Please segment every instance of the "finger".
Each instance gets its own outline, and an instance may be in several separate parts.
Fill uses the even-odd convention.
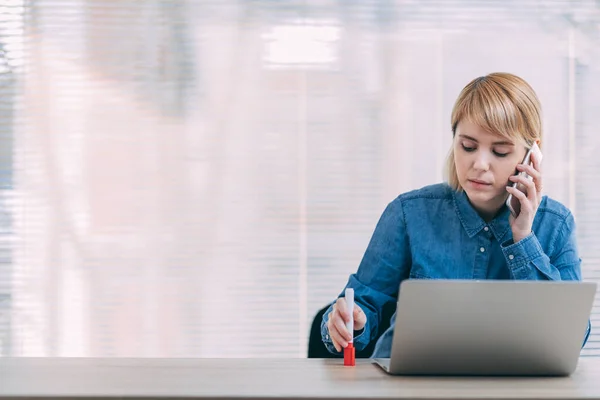
[[[532,180],[521,175],[514,176],[509,176],[509,180],[513,182],[517,182],[526,187],[527,197],[533,204],[537,204],[537,189],[534,182]]]
[[[354,330],[359,330],[363,328],[365,326],[366,322],[366,316],[362,309],[356,304],[353,312],[354,326]]]
[[[537,178],[541,178],[541,172],[538,170],[532,165],[521,164],[517,164],[516,169],[520,171],[524,171],[525,172],[533,178],[535,179]]]
[[[341,346],[335,341],[332,338],[332,342],[337,352],[341,352],[342,350]]]
[[[341,349],[346,347],[348,343],[348,340],[344,335],[346,332],[345,326],[340,332],[339,327],[339,326],[334,323],[329,331],[330,337],[332,341],[336,347],[336,350],[341,351]]]
[[[330,338],[333,345],[336,350],[336,351],[340,352],[342,349],[342,347],[339,342],[335,339],[334,335],[333,335],[330,330]]]
[[[520,171],[525,172],[530,176],[531,176],[535,185],[535,188],[538,193],[541,193],[542,189],[542,175],[540,171],[535,168],[535,166],[530,165],[518,164],[516,168]]]
[[[338,334],[332,322],[332,316],[333,312],[328,315],[327,328],[329,336],[329,337],[336,350],[336,351],[340,352],[341,350],[341,346],[339,342],[336,338]]]
[[[519,215],[521,215],[525,213],[529,213],[531,210],[530,202],[526,195],[521,191],[511,186],[506,186],[506,190],[519,200],[521,205],[521,211]]]
[[[343,320],[345,323],[349,322],[351,317],[348,310],[347,305],[345,298],[337,298],[339,299],[335,303],[337,307],[336,308],[338,312],[341,316]]]
[[[332,333],[333,329],[329,321],[327,324],[328,335],[335,349],[339,352],[340,350],[340,346],[335,339]]]
[[[340,352],[342,348],[341,346],[333,336],[330,331],[330,338],[332,343],[334,347],[337,352]]]
[[[533,165],[534,169],[540,173],[542,172],[542,161],[540,160],[538,160],[536,153],[532,152],[530,156],[531,161]]]
[[[346,325],[342,318],[338,315],[336,318],[334,315],[334,318],[332,322],[333,324],[334,329],[339,333],[340,338],[346,341],[348,341],[352,339],[352,337],[350,333],[346,327]]]

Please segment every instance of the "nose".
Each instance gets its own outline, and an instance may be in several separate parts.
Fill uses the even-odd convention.
[[[476,153],[476,155],[474,160],[473,167],[476,170],[485,171],[489,170],[490,163],[489,156],[486,152],[482,151]]]

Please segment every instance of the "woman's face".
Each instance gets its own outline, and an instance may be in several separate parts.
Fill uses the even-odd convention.
[[[526,153],[526,148],[522,145],[513,142],[507,139],[489,132],[468,121],[460,121],[457,126],[453,143],[455,159],[455,164],[459,182],[474,207],[482,216],[492,218],[502,206],[508,195],[505,187],[510,184],[509,177],[516,173],[516,165],[522,162]]]

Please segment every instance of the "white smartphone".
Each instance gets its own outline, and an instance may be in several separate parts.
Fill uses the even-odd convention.
[[[506,204],[512,215],[516,218],[519,214],[521,205],[519,199],[516,198],[510,193],[506,201]],[[522,164],[529,165],[531,164],[531,154],[535,152],[535,158],[539,164],[542,160],[542,154],[540,149],[536,142],[527,152]],[[520,183],[516,182],[511,182],[511,186],[515,187],[523,193],[527,194],[525,186]],[[533,179],[524,171],[520,172],[516,171],[515,175],[519,174],[529,179]]]

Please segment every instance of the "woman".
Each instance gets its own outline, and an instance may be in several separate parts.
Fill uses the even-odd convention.
[[[381,323],[381,310],[395,304],[401,280],[412,278],[450,279],[581,280],[580,260],[576,246],[575,223],[571,213],[563,204],[542,195],[542,177],[539,160],[532,154],[531,165],[521,164],[527,152],[535,142],[541,146],[542,128],[540,103],[533,89],[522,78],[506,73],[494,73],[473,80],[461,92],[453,108],[451,118],[453,141],[447,164],[447,183],[432,185],[400,195],[388,205],[379,220],[357,272],[351,275],[346,287],[354,288],[355,295],[354,320],[354,347],[360,351],[374,338]],[[344,299],[340,296],[324,315],[321,327],[323,341],[331,353],[340,352],[352,337],[344,326],[349,317]],[[376,344],[373,357],[390,357],[395,313],[390,328],[383,333]],[[510,193],[520,201],[520,213],[515,218],[504,205]],[[526,195],[511,186],[516,181],[526,186]],[[533,179],[516,176],[515,171],[526,171]],[[589,327],[584,342],[589,335]]]

